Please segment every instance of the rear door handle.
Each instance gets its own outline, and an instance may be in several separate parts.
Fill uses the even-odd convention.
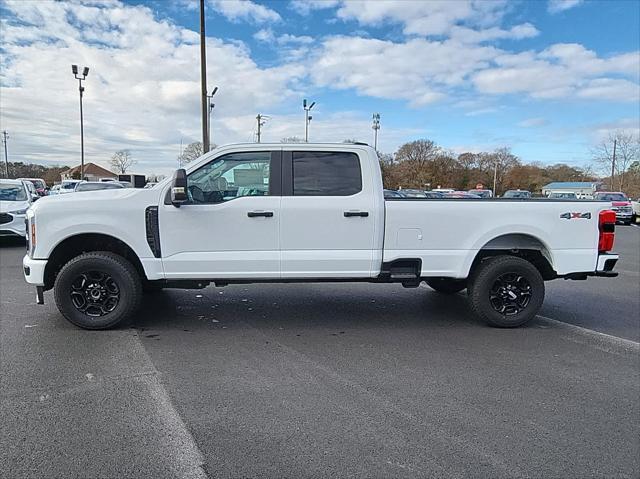
[[[249,211],[248,213],[247,211],[247,216],[251,218],[258,217],[273,217],[275,213],[268,211]]]
[[[344,217],[368,217],[369,215],[369,213],[365,211],[345,211],[344,213]]]

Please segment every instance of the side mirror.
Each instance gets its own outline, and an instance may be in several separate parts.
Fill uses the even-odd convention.
[[[188,202],[187,189],[187,178],[185,169],[179,169],[174,172],[171,190],[171,202],[174,206],[178,207],[182,204]]]

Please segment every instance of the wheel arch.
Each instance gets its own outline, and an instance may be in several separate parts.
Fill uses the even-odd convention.
[[[532,263],[539,271],[545,280],[554,279],[557,275],[554,266],[553,256],[547,245],[539,238],[530,234],[524,233],[508,233],[496,237],[486,242],[477,252],[471,263],[469,271],[470,276],[473,272],[477,265],[487,258],[500,255],[507,255],[520,257]]]
[[[146,278],[145,271],[140,259],[131,246],[116,237],[102,233],[83,233],[70,236],[62,240],[54,247],[49,256],[44,274],[44,289],[48,290],[52,288],[56,277],[61,268],[71,259],[81,254],[93,251],[108,251],[119,255],[130,261],[142,279]]]

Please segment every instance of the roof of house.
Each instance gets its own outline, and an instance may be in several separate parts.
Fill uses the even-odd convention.
[[[598,181],[591,181],[589,182],[553,182],[546,185],[541,188],[546,189],[569,188],[592,188],[596,185],[602,183]]]
[[[93,163],[86,163],[84,166],[84,174],[106,177],[116,177],[118,175],[100,166]],[[79,174],[81,166],[79,165],[66,170],[62,173],[66,175],[71,175],[78,171]]]

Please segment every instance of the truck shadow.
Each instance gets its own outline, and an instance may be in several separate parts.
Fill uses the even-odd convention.
[[[236,285],[219,288],[210,287],[204,290],[167,290],[147,295],[131,326],[141,329],[184,329],[188,330],[241,327],[264,327],[337,328],[365,326],[372,327],[427,325],[437,327],[450,327],[454,325],[470,327],[484,327],[484,323],[473,316],[468,306],[465,292],[449,296],[437,293],[428,288],[405,289],[397,285],[345,284],[283,284],[277,285]]]

